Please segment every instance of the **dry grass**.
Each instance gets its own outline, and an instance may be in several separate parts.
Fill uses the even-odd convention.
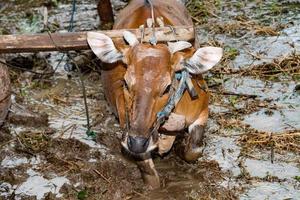
[[[221,62],[220,63],[219,67],[213,68],[212,73],[217,75],[224,74],[238,74],[241,76],[249,76],[262,78],[273,79],[283,75],[287,75],[293,77],[300,76],[300,55],[290,55],[284,58],[276,59],[269,63],[246,68],[241,70],[235,70],[230,67],[230,62],[239,54],[238,50],[231,48],[225,49],[227,48],[213,41],[210,41],[209,44],[222,47],[225,51]],[[258,56],[252,59],[260,59]]]
[[[271,63],[261,65],[253,67],[253,68],[241,71],[242,75],[249,75],[263,77],[274,77],[279,76],[283,74],[296,75],[300,75],[300,55],[293,55],[280,59],[276,59]]]
[[[278,28],[276,27],[267,26],[263,25],[260,25],[258,21],[252,20],[248,20],[240,18],[237,19],[229,22],[221,23],[223,22],[213,24],[212,27],[210,24],[210,30],[215,34],[224,34],[238,37],[250,34],[264,36],[277,36],[279,35]]]
[[[204,23],[207,22],[209,16],[210,17],[218,17],[217,14],[218,7],[219,1],[215,0],[208,1],[190,0],[186,3],[186,6],[195,24],[199,25]]]
[[[50,137],[46,135],[46,132],[24,132],[17,136],[17,141],[16,150],[22,152],[34,155],[35,154],[44,151],[49,146],[51,139]]]
[[[288,133],[277,134],[263,133],[257,133],[244,135],[238,140],[243,144],[244,148],[249,149],[258,148],[262,149],[271,148],[275,148],[273,149],[280,152],[283,151],[290,151],[298,153],[300,153],[300,132],[292,132]]]
[[[233,15],[228,18],[227,14],[224,17],[224,12],[223,8],[226,4],[228,8],[232,3],[219,0],[200,1],[198,0],[190,0],[185,4],[193,20],[196,25],[201,25],[201,27],[206,29],[215,34],[224,34],[239,37],[250,34],[256,35],[271,36],[278,36],[280,31],[283,27],[276,24],[265,25],[258,19],[253,19],[252,12],[246,13],[237,16]],[[236,11],[230,9],[225,11],[229,13]],[[240,6],[238,10],[243,9]]]

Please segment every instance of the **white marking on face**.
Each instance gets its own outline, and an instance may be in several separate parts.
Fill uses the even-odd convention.
[[[189,126],[188,131],[190,134],[191,132],[194,128],[195,126],[200,125],[201,125],[200,120],[201,119],[198,119],[195,121]]]
[[[147,152],[149,152],[157,148],[157,142],[155,145],[151,136],[150,139],[148,147],[146,151]]]
[[[135,85],[136,81],[136,79],[134,75],[134,67],[128,67],[128,69],[125,74],[124,77],[125,80],[129,87],[133,87],[131,86]]]
[[[146,94],[150,94],[152,90],[151,88],[147,87],[146,87],[143,89]]]
[[[139,62],[145,58],[148,57],[161,57],[161,52],[157,51],[152,50],[154,49],[148,48],[150,49],[146,49],[139,53],[138,59],[137,61]]]
[[[145,79],[143,80],[150,81],[155,78],[156,78],[156,76],[155,72],[151,71],[148,71],[148,72],[144,74],[143,78]]]
[[[128,136],[126,136],[125,140],[121,142],[121,145],[126,149],[128,149]]]

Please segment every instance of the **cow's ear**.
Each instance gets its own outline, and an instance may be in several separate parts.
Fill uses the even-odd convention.
[[[112,39],[104,34],[96,32],[88,32],[87,35],[87,40],[90,47],[94,53],[102,62],[109,63],[114,63],[118,61],[121,61],[123,57],[123,54],[119,51],[118,51],[113,42]]]
[[[199,49],[193,54],[193,56],[192,57],[186,60],[185,59],[184,65],[187,70],[192,74],[201,74],[209,70],[213,67],[221,60],[223,53],[223,52],[222,48],[216,47],[204,47]]]

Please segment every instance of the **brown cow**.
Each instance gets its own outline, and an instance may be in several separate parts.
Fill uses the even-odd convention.
[[[196,161],[201,154],[201,148],[205,125],[208,117],[208,107],[209,95],[205,89],[207,85],[200,74],[212,68],[222,58],[222,49],[214,47],[199,48],[196,52],[190,43],[182,41],[165,44],[164,43],[152,44],[148,42],[142,43],[138,41],[134,34],[124,31],[124,38],[127,44],[123,41],[114,43],[109,37],[103,34],[94,32],[88,34],[88,43],[93,51],[105,64],[101,74],[106,97],[124,129],[127,125],[129,129],[124,135],[121,142],[123,151],[136,159],[144,180],[148,184],[153,188],[159,187],[159,178],[151,158],[151,152],[156,151],[162,155],[170,150],[175,139],[174,132],[180,133],[183,138],[179,155],[187,161]],[[174,26],[187,25],[192,25],[192,21],[185,7],[180,3],[174,0],[158,1],[132,0],[126,8],[120,12],[114,25],[114,29],[127,29],[138,28],[142,25],[146,25],[146,21],[152,16],[151,12],[153,7],[154,15],[163,19],[165,24]],[[171,114],[156,132],[152,131],[157,119],[157,113],[165,107],[170,97],[173,84],[176,71],[188,70],[192,78],[192,83],[198,95],[196,99],[191,98],[189,92],[185,91]],[[157,19],[154,24],[158,23]]]

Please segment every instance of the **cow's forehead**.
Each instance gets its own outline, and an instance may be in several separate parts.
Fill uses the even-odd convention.
[[[167,47],[167,46],[162,44],[153,46],[148,44],[139,44],[135,46],[132,51],[132,57],[138,61],[140,61],[148,57],[157,58],[163,58],[163,60],[169,61],[170,57],[170,53]]]
[[[171,55],[166,45],[157,45],[153,46],[148,44],[139,44],[132,49],[131,54],[132,52],[131,59],[131,64],[136,68],[136,72],[144,73],[146,72],[151,73],[164,74],[164,72],[169,71],[170,67],[170,63]]]
[[[170,61],[171,55],[166,45],[159,45],[153,46],[145,44],[140,44],[132,49],[131,54],[132,52],[131,59],[131,63],[128,67],[127,71],[125,75],[125,79],[128,84],[132,86],[138,82],[148,82],[148,84],[154,83],[158,85],[165,85],[169,83],[171,74],[171,68]]]
[[[153,59],[161,58],[163,56],[161,50],[153,49],[148,49],[150,48],[137,52],[138,53],[134,56],[137,58],[137,62],[139,62],[145,59],[146,58],[151,57]]]

